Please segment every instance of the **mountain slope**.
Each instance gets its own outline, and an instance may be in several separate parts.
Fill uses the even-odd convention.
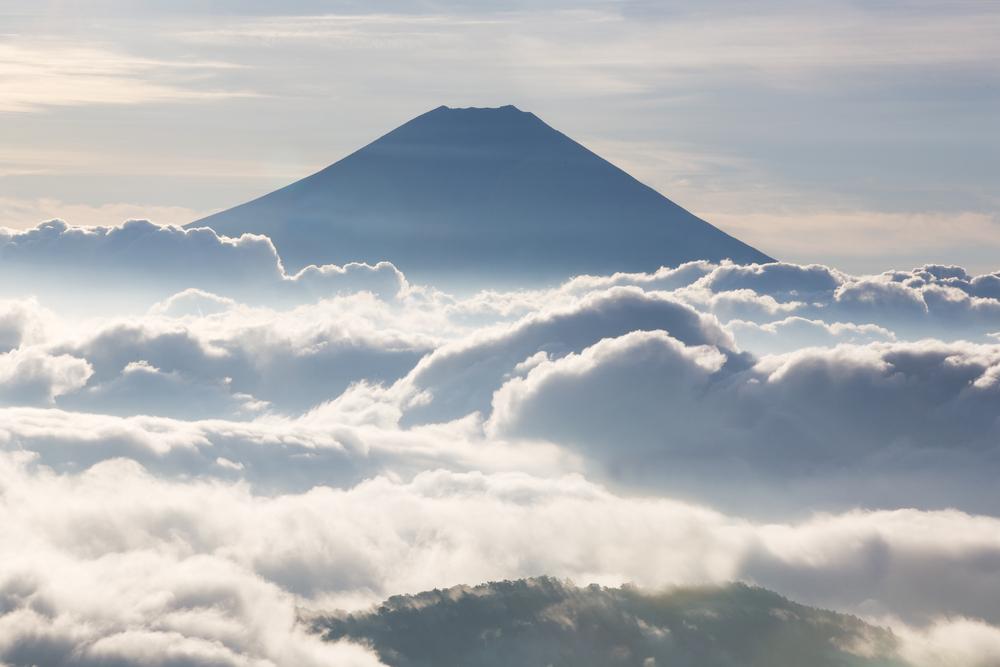
[[[195,222],[231,236],[250,231],[272,237],[289,270],[308,264],[390,260],[410,276],[421,278],[461,275],[506,281],[556,278],[578,273],[649,270],[694,259],[732,259],[742,263],[766,261],[770,258],[704,222],[541,121],[534,115],[509,106],[491,109],[439,107],[412,120],[365,147],[317,173],[260,198]]]
[[[329,640],[349,639],[370,645],[390,667],[577,667],[623,665],[639,667],[894,667],[905,664],[894,657],[897,641],[889,631],[866,624],[854,617],[799,605],[766,590],[738,584],[721,587],[679,589],[659,594],[645,593],[631,587],[613,589],[594,586],[579,588],[548,577],[431,591],[412,596],[394,596],[372,611],[317,619],[312,626]]]

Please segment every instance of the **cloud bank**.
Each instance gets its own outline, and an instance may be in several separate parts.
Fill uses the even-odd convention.
[[[336,637],[360,640],[384,619],[369,606],[392,596],[479,582],[545,576],[616,587],[760,585],[805,604],[851,613],[894,630],[885,659],[911,665],[983,665],[1000,660],[1000,514],[993,483],[1000,469],[1000,278],[945,265],[857,277],[820,265],[691,263],[646,274],[578,276],[559,285],[455,294],[410,282],[390,264],[313,267],[289,276],[266,237],[228,239],[208,230],[184,230],[135,221],[116,227],[78,228],[56,222],[0,235],[0,267],[7,299],[0,302],[0,648],[0,662],[12,665],[184,664],[213,665],[403,664],[373,643],[325,642],[312,621],[351,608],[369,625]],[[542,654],[571,641],[578,624],[602,623],[610,634],[650,627],[628,641],[661,662],[681,649],[649,628],[684,629],[620,606],[622,593],[556,589],[541,608],[552,634],[530,644]],[[853,625],[836,623],[838,648],[871,660]],[[462,589],[428,606],[423,623],[466,594]],[[741,628],[724,624],[724,635],[738,644]],[[759,618],[776,618],[768,601]]]
[[[388,261],[374,266],[363,264],[309,266],[293,275],[287,275],[269,238],[247,234],[235,239],[219,236],[209,228],[186,229],[174,226],[162,226],[143,220],[130,220],[118,226],[73,227],[58,219],[24,230],[0,228],[0,278],[4,278],[5,296],[20,296],[26,287],[67,310],[78,312],[80,306],[67,297],[69,284],[102,291],[102,297],[89,302],[89,308],[127,307],[162,299],[189,288],[197,288],[254,303],[302,301],[344,292],[371,291],[391,298],[406,286],[401,275]]]
[[[578,477],[544,478],[515,473],[420,473],[407,483],[381,477],[349,488],[315,487],[306,492],[269,497],[252,494],[242,482],[164,481],[126,459],[110,459],[79,473],[56,475],[21,456],[4,455],[2,459],[4,540],[2,637],[0,656],[10,664],[31,664],[26,657],[59,656],[68,664],[86,664],[94,650],[115,647],[123,664],[142,664],[158,646],[188,646],[191,664],[237,664],[267,657],[277,664],[321,664],[346,647],[325,647],[303,628],[302,617],[326,610],[366,604],[392,593],[408,593],[470,581],[526,576],[542,571],[577,580],[619,584],[624,577],[645,587],[719,583],[739,579],[789,591],[809,603],[909,620],[905,628],[941,628],[944,616],[965,615],[998,623],[997,591],[988,565],[1000,550],[996,519],[958,514],[911,511],[849,513],[797,523],[757,524],[700,507],[665,499],[618,497]]]

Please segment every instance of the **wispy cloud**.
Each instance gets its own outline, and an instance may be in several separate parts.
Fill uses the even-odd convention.
[[[1000,43],[994,38],[1000,28],[1000,12],[986,5],[979,12],[944,16],[913,12],[880,17],[862,9],[839,7],[834,11],[813,8],[790,11],[748,11],[740,5],[725,13],[672,15],[654,20],[640,20],[606,12],[563,12],[546,20],[525,16],[521,23],[523,29],[509,35],[509,53],[518,62],[550,74],[559,72],[573,80],[598,73],[621,80],[621,84],[651,90],[678,77],[716,73],[728,77],[734,71],[773,84],[817,87],[828,83],[820,75],[836,71],[917,66],[956,66],[996,64],[1000,59]]]
[[[102,104],[123,105],[187,101],[200,101],[252,96],[257,94],[249,91],[205,88],[197,84],[208,74],[237,66],[229,63],[209,61],[161,60],[132,56],[99,45],[36,41],[29,45],[19,39],[0,41],[0,112],[30,112],[53,106],[77,106]]]
[[[381,38],[407,36],[427,35],[449,29],[509,24],[515,21],[513,16],[478,17],[454,15],[425,15],[374,13],[370,14],[329,14],[305,16],[275,16],[246,19],[215,27],[183,31],[176,35],[181,38],[192,41],[217,43],[224,41],[259,40],[266,41],[307,40],[368,41]]]
[[[0,155],[0,177],[27,175],[65,175],[98,174],[111,176],[125,174],[147,176],[181,176],[211,179],[228,178],[244,179],[248,181],[264,180],[273,181],[275,186],[300,178],[324,166],[324,164],[290,160],[253,161],[222,156],[210,158],[178,154],[165,155],[151,161],[147,155],[121,150],[111,150],[100,153],[83,152],[70,149],[22,149],[14,147]]]
[[[622,70],[621,74],[642,79],[691,70],[738,68],[787,76],[820,68],[872,67],[996,62],[1000,57],[1000,45],[994,37],[1000,29],[1000,12],[988,5],[949,15],[916,11],[879,15],[874,10],[838,5],[776,10],[756,7],[750,12],[741,4],[712,12],[679,11],[661,16],[637,16],[612,9],[539,10],[427,15],[380,13],[351,15],[275,16],[244,19],[179,33],[184,39],[202,42],[328,40],[327,46],[378,44],[387,39],[403,37],[428,38],[447,36],[457,48],[485,38],[501,49],[505,59],[531,65],[540,77],[549,69],[587,72],[579,80],[590,80],[597,70]]]

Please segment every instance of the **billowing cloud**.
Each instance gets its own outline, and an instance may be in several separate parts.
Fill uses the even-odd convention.
[[[309,301],[343,292],[370,291],[391,298],[406,286],[402,275],[387,261],[374,266],[361,264],[310,266],[293,275],[287,275],[269,238],[247,234],[235,239],[218,236],[209,228],[186,229],[173,226],[160,226],[144,220],[130,220],[119,226],[74,227],[56,219],[26,230],[0,229],[0,275],[7,290],[17,292],[11,296],[22,296],[26,287],[47,303],[59,304],[65,311],[90,314],[94,310],[135,308],[137,304],[148,305],[182,290],[197,288],[254,303],[277,303]],[[77,290],[102,291],[101,299],[88,299],[89,309],[83,310],[77,301]]]
[[[123,417],[33,408],[0,408],[0,448],[31,452],[36,462],[62,472],[81,471],[108,459],[126,458],[140,463],[158,477],[176,479],[197,478],[244,482],[259,492],[276,493],[303,491],[318,485],[348,486],[380,474],[406,478],[425,470],[444,469],[459,471],[529,471],[538,474],[558,474],[575,468],[572,458],[553,445],[508,443],[498,439],[484,440],[478,421],[468,420],[401,431],[384,427],[398,419],[398,414],[379,415],[380,403],[364,394],[381,394],[380,390],[360,386],[340,399],[297,418],[263,417],[247,421],[206,420],[192,421],[146,416]]]
[[[51,331],[46,331],[54,326],[54,315],[41,307],[36,300],[30,299],[0,301],[0,353],[7,353],[21,346],[42,342]]]
[[[1000,301],[992,297],[989,287],[997,277],[992,275],[972,277],[958,267],[923,267],[909,272],[897,271],[871,276],[850,276],[820,265],[802,266],[776,263],[750,267],[723,265],[690,286],[691,298],[701,301],[714,310],[721,295],[749,290],[757,301],[771,297],[780,303],[796,305],[793,312],[772,308],[782,316],[792,314],[832,323],[874,324],[892,330],[902,337],[935,336],[951,340],[968,337],[979,338],[1000,323]],[[699,298],[698,292],[707,292]]]
[[[247,415],[270,406],[279,412],[303,412],[315,405],[335,398],[355,381],[390,382],[405,375],[428,349],[424,340],[400,333],[356,331],[349,325],[314,309],[315,320],[265,310],[253,315],[217,318],[214,322],[193,323],[152,318],[110,324],[85,339],[56,348],[89,360],[95,370],[87,389],[61,400],[63,406],[121,414],[149,414],[194,418]]]
[[[769,264],[744,266],[731,264],[719,266],[698,281],[698,285],[716,293],[749,289],[756,293],[771,296],[784,301],[792,300],[809,301],[831,296],[849,277],[831,268],[821,265],[800,265],[777,262]]]
[[[36,405],[41,397],[56,398],[62,407],[115,414],[149,414],[187,418],[244,418],[264,412],[300,413],[339,396],[352,382],[390,383],[403,376],[451,330],[468,328],[447,325],[447,315],[421,316],[427,301],[418,295],[406,300],[406,309],[364,292],[284,310],[247,306],[231,299],[194,289],[182,292],[152,306],[146,314],[119,318],[61,319],[31,300],[0,302],[0,341],[5,341],[3,386],[38,385],[39,363],[50,369],[84,363],[90,370],[80,382],[57,382],[52,392],[6,391],[3,402],[16,405]]]
[[[903,643],[900,653],[909,662],[920,667],[936,667],[940,665],[953,665],[965,667],[989,667],[1000,655],[1000,629],[978,620],[959,617],[947,620],[943,619],[933,624],[923,631],[915,631],[905,627],[897,629],[897,634],[902,637]]]
[[[461,304],[466,309],[477,303],[481,313],[493,308],[495,314],[517,312],[522,316],[541,309],[568,306],[588,294],[614,287],[633,287],[652,294],[664,294],[720,319],[736,335],[741,325],[778,326],[787,329],[796,322],[797,335],[763,336],[752,327],[743,327],[743,338],[736,337],[741,347],[756,352],[791,351],[804,346],[802,320],[824,324],[825,334],[815,327],[809,338],[820,345],[860,340],[859,335],[882,340],[934,337],[946,340],[982,340],[1000,327],[1000,304],[995,287],[1000,281],[995,274],[972,276],[959,267],[926,266],[908,271],[892,271],[877,275],[853,276],[822,265],[798,265],[779,262],[750,266],[693,262],[674,268],[665,268],[653,273],[621,273],[608,276],[579,276],[552,290],[525,290],[505,293],[485,292]]]
[[[725,328],[739,341],[740,345],[759,353],[778,353],[791,349],[799,349],[807,347],[827,347],[845,343],[852,344],[864,344],[874,342],[890,342],[896,339],[895,334],[887,328],[873,324],[859,324],[836,322],[830,324],[818,319],[809,319],[798,316],[790,316],[783,319],[760,324],[750,321],[735,319],[728,322]]]
[[[634,330],[666,329],[678,339],[692,345],[713,344],[728,350],[733,342],[714,317],[702,314],[687,305],[664,294],[648,293],[633,287],[615,287],[605,291],[593,292],[567,307],[544,311],[526,317],[510,326],[470,336],[439,348],[422,360],[400,384],[399,389],[413,396],[405,420],[411,423],[430,420],[442,421],[459,417],[474,411],[487,412],[491,395],[506,379],[529,370],[535,363],[579,351],[604,338],[619,336]],[[741,356],[732,353],[732,363],[737,366],[744,362]]]
[[[19,348],[12,351],[0,354],[0,404],[12,404],[25,405],[51,403],[56,397],[82,388],[94,370],[85,360],[65,354],[51,355],[38,348]]]
[[[380,477],[346,488],[316,487],[301,493],[265,496],[252,493],[244,483],[203,480],[163,480],[126,459],[109,459],[79,473],[53,474],[22,453],[0,455],[0,517],[5,525],[1,554],[0,657],[10,664],[31,664],[22,656],[63,655],[67,664],[86,664],[96,646],[125,651],[123,664],[143,664],[148,646],[186,647],[200,655],[224,656],[233,664],[266,658],[277,664],[310,664],[336,656],[303,631],[299,618],[346,607],[363,607],[390,594],[548,572],[557,577],[616,586],[628,580],[644,587],[717,584],[736,579],[794,592],[796,598],[815,605],[900,619],[901,627],[935,628],[944,613],[998,623],[1000,531],[997,519],[952,512],[888,511],[821,515],[805,521],[761,524],[666,498],[621,498],[577,476],[542,478],[519,473],[423,472],[406,482]]]
[[[358,646],[325,644],[303,619],[431,588],[545,574],[616,586],[716,585],[735,580],[762,585],[805,603],[864,615],[897,630],[897,658],[914,665],[975,665],[979,655],[993,656],[1000,617],[1000,542],[993,482],[1000,467],[999,358],[996,279],[942,266],[856,277],[821,266],[692,263],[647,274],[577,277],[561,285],[455,295],[410,283],[389,264],[315,267],[287,276],[268,239],[132,223],[87,230],[54,223],[3,235],[0,258],[18,299],[0,302],[0,519],[0,662],[7,664],[373,664],[374,654]]]
[[[488,431],[508,437],[544,438],[559,442],[591,459],[608,479],[689,494],[740,508],[751,497],[757,507],[822,504],[883,506],[964,507],[993,513],[1000,510],[987,488],[1000,463],[1000,424],[994,407],[1000,399],[1000,346],[932,342],[836,346],[830,349],[814,348],[758,360],[752,367],[727,371],[718,348],[684,345],[663,332],[635,333],[602,342],[558,360],[541,360],[522,377],[509,380],[494,396]]]
[[[565,283],[555,294],[563,297],[610,285],[628,285],[650,290],[664,290],[701,311],[710,312],[726,322],[734,319],[765,324],[796,317],[836,324],[871,325],[890,330],[901,338],[939,337],[950,341],[963,338],[978,339],[1000,326],[999,278],[994,274],[971,276],[962,267],[929,265],[908,271],[891,271],[878,275],[853,276],[822,265],[800,265],[778,262],[760,265],[711,264],[704,262],[693,262],[674,269],[663,269],[653,274],[618,274],[607,277],[579,277]],[[784,343],[785,351],[801,347],[800,341],[793,339]]]

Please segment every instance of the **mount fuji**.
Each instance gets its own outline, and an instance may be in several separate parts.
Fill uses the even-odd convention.
[[[407,275],[421,280],[519,282],[560,279],[574,274],[646,271],[695,259],[764,263],[772,258],[705,222],[529,113],[510,105],[497,108],[451,108],[442,106],[419,116],[323,170],[262,197],[196,221],[189,226],[208,226],[229,237],[249,232],[270,236],[290,271],[311,264],[390,260]]]

